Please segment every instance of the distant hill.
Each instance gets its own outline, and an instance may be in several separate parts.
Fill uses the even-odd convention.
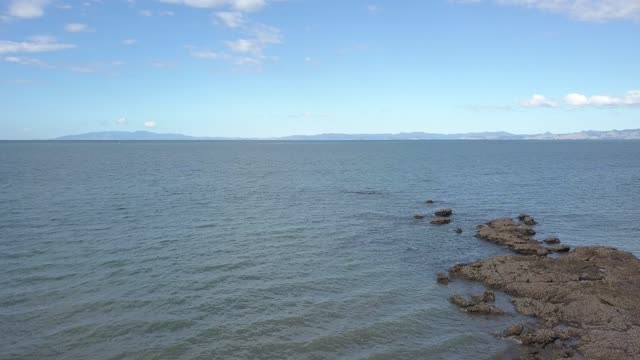
[[[119,141],[152,140],[216,140],[221,138],[196,137],[180,134],[173,134],[157,133],[146,131],[127,132],[125,131],[111,131],[107,132],[94,132],[76,135],[71,135],[59,137],[55,140],[90,140]]]
[[[145,131],[129,132],[120,131],[104,132],[97,132],[59,137],[55,140],[103,140],[118,141],[141,140],[268,140],[291,141],[323,141],[384,140],[640,140],[640,129],[629,129],[625,130],[597,131],[585,131],[563,134],[555,134],[549,133],[529,135],[513,134],[506,132],[482,132],[474,133],[442,134],[418,132],[391,134],[329,134],[307,135],[297,135],[273,138],[256,139],[242,138],[207,137],[197,137],[179,134],[164,134]]]

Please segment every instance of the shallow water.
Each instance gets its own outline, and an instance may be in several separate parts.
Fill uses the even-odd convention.
[[[540,237],[556,235],[569,245],[605,244],[640,254],[640,142],[515,142],[419,142],[0,142],[0,358],[31,359],[217,358],[232,359],[467,359],[490,358],[510,349],[513,344],[492,335],[520,318],[516,316],[490,318],[471,316],[452,307],[445,299],[454,292],[482,292],[479,285],[455,282],[448,287],[436,285],[433,274],[454,264],[504,252],[498,247],[473,238],[475,225],[492,218],[528,212],[538,218]],[[436,207],[454,207],[454,224],[438,227],[412,219],[415,213],[430,212]],[[426,198],[436,200],[434,207],[423,204]],[[458,225],[465,231],[459,236],[452,231]],[[508,306],[508,299],[498,296],[502,306]]]

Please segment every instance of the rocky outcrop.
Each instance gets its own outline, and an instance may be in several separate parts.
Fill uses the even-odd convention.
[[[505,313],[492,304],[495,300],[495,294],[491,291],[485,291],[482,295],[472,296],[471,299],[467,299],[460,295],[454,295],[449,298],[449,302],[457,306],[467,312],[488,315],[501,315]]]
[[[432,200],[427,200],[426,199],[425,204],[434,204],[434,201]]]
[[[436,278],[438,283],[441,284],[445,285],[449,283],[449,279],[447,275],[444,273],[438,273]]]
[[[451,216],[453,212],[452,209],[448,208],[446,209],[440,209],[435,211],[434,214],[438,217],[449,217]]]
[[[547,244],[559,244],[561,242],[559,238],[555,237],[549,237],[543,240],[543,242]]]
[[[476,237],[482,239],[488,240],[507,247],[519,254],[526,255],[533,255],[542,256],[547,255],[550,251],[533,238],[536,232],[528,225],[520,224],[509,218],[504,218],[491,221],[478,227]]]
[[[536,225],[537,223],[535,219],[531,216],[527,214],[522,213],[518,215],[518,219],[523,223],[526,225],[531,226]]]
[[[521,324],[514,324],[506,329],[502,332],[502,336],[505,337],[517,336],[521,335],[525,327]]]
[[[525,359],[551,359],[578,356],[588,359],[640,359],[640,301],[640,260],[630,253],[607,247],[577,247],[574,251],[559,257],[546,257],[549,251],[531,237],[535,232],[527,224],[519,224],[510,219],[497,219],[479,227],[477,237],[503,245],[515,251],[517,255],[502,255],[466,264],[458,264],[449,270],[450,277],[477,281],[492,289],[499,289],[512,296],[512,301],[517,311],[523,314],[536,317],[542,321],[539,328],[514,334],[526,348]],[[474,301],[452,297],[451,302],[468,311]],[[554,246],[553,251],[561,249]]]
[[[436,217],[438,218],[434,218],[431,222],[431,224],[439,225],[448,224],[452,221],[451,220],[450,218],[440,217]]]

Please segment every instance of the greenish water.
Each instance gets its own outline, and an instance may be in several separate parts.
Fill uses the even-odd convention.
[[[451,293],[481,291],[477,285],[458,283],[445,287],[435,284],[434,274],[454,264],[500,253],[504,250],[473,238],[475,225],[493,218],[529,212],[538,218],[540,236],[556,235],[569,245],[605,244],[640,254],[640,142],[544,142],[436,141],[418,142],[0,142],[0,359],[152,359],[156,358],[203,359],[491,359],[514,345],[492,335],[518,319],[514,316],[491,318],[470,316],[447,304]],[[412,219],[415,213],[432,211],[425,200],[434,199],[437,207],[454,207],[454,224],[438,227]],[[459,236],[452,231],[459,225],[465,231]],[[500,305],[508,307],[508,299],[499,296]]]

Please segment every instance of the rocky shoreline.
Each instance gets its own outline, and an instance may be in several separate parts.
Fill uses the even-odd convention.
[[[541,320],[536,327],[515,324],[504,330],[501,335],[515,340],[524,346],[520,359],[552,359],[563,358],[606,359],[640,359],[640,260],[630,253],[604,246],[577,247],[573,251],[556,238],[548,238],[540,242],[534,238],[536,231],[532,228],[538,223],[528,214],[519,214],[518,221],[508,218],[494,220],[478,226],[476,237],[506,247],[516,254],[501,255],[468,263],[458,264],[450,268],[448,274],[438,273],[437,282],[444,285],[459,278],[481,283],[490,289],[499,290],[511,296],[513,305],[518,312]],[[467,312],[498,316],[506,313],[493,304],[495,296],[491,290],[467,300],[458,294],[448,300]]]

